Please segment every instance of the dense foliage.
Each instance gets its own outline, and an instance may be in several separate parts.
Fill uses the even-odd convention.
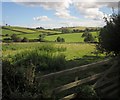
[[[56,42],[65,42],[65,39],[58,36],[56,40]]]
[[[91,33],[87,30],[82,34],[83,39],[84,37],[84,42],[94,42],[95,40]]]
[[[111,15],[109,19],[105,18],[106,25],[101,29],[99,37],[99,45],[97,47],[100,51],[109,53],[110,54],[111,53],[116,55],[120,54],[120,15],[112,14],[114,15]]]
[[[66,61],[65,58],[65,56],[57,53],[59,50],[59,52],[64,50],[62,49],[53,47],[53,46],[44,45],[42,46],[28,51],[28,50],[21,52],[11,56],[9,54],[8,56],[3,58],[3,75],[2,79],[3,85],[3,99],[11,100],[23,98],[30,98],[34,100],[34,99],[38,98],[42,98],[42,91],[44,91],[44,89],[40,89],[45,87],[39,87],[38,83],[36,83],[35,78],[37,74],[43,74],[52,72],[60,70],[65,68],[65,66],[64,66]]]

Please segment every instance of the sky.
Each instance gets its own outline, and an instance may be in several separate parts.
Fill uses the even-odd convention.
[[[49,28],[68,27],[82,26],[93,27],[100,27],[105,25],[105,23],[103,19],[104,16],[109,17],[110,14],[112,14],[112,6],[117,14],[118,5],[118,2],[99,2],[95,0],[85,0],[88,2],[81,2],[70,0],[61,0],[60,2],[58,1],[56,2],[55,0],[51,2],[47,1],[38,0],[33,2],[33,0],[31,3],[31,0],[26,0],[26,3],[25,0],[11,0],[11,2],[2,2],[2,16],[0,16],[0,19],[2,19],[2,22],[0,21],[3,25],[7,24],[13,26],[32,27],[32,28],[39,27]]]

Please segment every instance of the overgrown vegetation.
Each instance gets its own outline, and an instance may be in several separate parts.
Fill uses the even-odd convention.
[[[117,15],[113,13],[110,17],[109,19],[105,18],[104,17],[106,24],[102,29],[101,29],[99,37],[99,45],[97,46],[98,50],[102,51],[100,52],[105,52],[109,54],[115,55],[119,55],[120,53],[120,41],[119,43],[120,37],[120,15]]]
[[[35,99],[38,98],[42,98],[42,90],[39,88],[38,83],[35,82],[35,78],[38,73],[40,74],[53,72],[56,71],[60,70],[65,68],[65,62],[66,64],[65,56],[57,53],[59,50],[59,52],[64,50],[63,49],[57,48],[55,48],[51,46],[44,46],[46,45],[39,47],[32,50],[27,50],[23,52],[18,53],[12,56],[7,57],[3,58],[3,79],[3,99],[12,99],[29,98]]]
[[[77,94],[75,98],[71,100],[77,100],[78,98],[82,100],[90,98],[88,99],[96,99],[97,100],[98,98],[97,94],[93,88],[92,86],[88,85],[85,85],[78,87],[76,92]]]

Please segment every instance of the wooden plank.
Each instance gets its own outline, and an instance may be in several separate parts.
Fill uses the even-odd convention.
[[[114,90],[110,92],[107,96],[107,97],[111,97],[115,98],[115,96],[120,96],[118,95],[119,91],[118,89],[114,89]]]
[[[103,72],[101,73],[99,73],[88,77],[74,82],[72,82],[68,84],[58,87],[54,89],[53,88],[53,93],[55,93],[55,94],[60,92],[74,87],[82,84],[85,83],[89,82],[98,78],[105,73]]]
[[[93,86],[95,87],[100,84],[101,84],[102,81],[113,69],[114,68],[118,65],[118,62],[116,60],[114,63],[105,73]]]
[[[119,76],[112,78],[105,81],[101,82],[101,84],[95,86],[94,84],[93,87],[95,89],[96,89],[101,87],[108,83],[112,82],[119,79]]]
[[[111,85],[110,85],[102,89],[101,90],[102,94],[103,93],[110,91],[112,89],[117,87],[118,85],[118,83],[116,83]]]
[[[108,63],[110,60],[111,59],[105,59],[107,60],[97,62],[95,63],[85,65],[77,67],[71,68],[72,69],[68,69],[61,71],[57,72],[48,74],[46,75],[44,75],[40,77],[36,77],[36,80],[47,79],[48,78],[55,77],[63,75],[77,72],[85,70],[89,68],[93,68],[98,66],[101,65]]]
[[[68,100],[72,99],[76,97],[76,94],[74,93],[72,94],[71,94],[67,96],[66,96],[59,100]]]

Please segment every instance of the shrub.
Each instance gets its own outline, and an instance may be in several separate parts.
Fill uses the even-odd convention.
[[[13,41],[14,42],[21,42],[22,40],[19,36],[18,38],[16,34],[13,34],[11,37],[11,38]]]
[[[2,96],[3,94],[3,99],[7,100],[7,99],[11,100],[15,99],[21,99],[25,98],[29,99],[33,99],[33,100],[38,98],[42,100],[43,96],[43,91],[46,95],[46,91],[45,93],[47,87],[46,85],[44,86],[40,84],[36,81],[35,80],[36,75],[40,72],[42,72],[42,74],[47,72],[48,73],[60,70],[64,68],[66,63],[65,56],[57,53],[58,51],[62,51],[66,48],[56,48],[51,45],[50,46],[46,45],[44,45],[42,46],[31,50],[27,50],[16,54],[12,56],[6,57],[2,60],[3,62],[3,77],[2,75],[3,83],[3,89]]]
[[[37,72],[40,71],[46,71],[50,72],[53,71],[57,71],[63,68],[61,67],[64,67],[65,61],[65,56],[63,55],[55,54],[51,52],[43,51],[34,50],[32,51],[26,51],[16,55],[15,54],[14,61],[15,66],[22,66],[20,67],[24,66],[28,66],[29,65],[29,61],[30,61],[36,66],[36,70]]]
[[[44,42],[45,40],[44,39],[46,34],[40,34],[39,36],[39,40],[40,42]]]
[[[91,35],[93,34],[89,34],[84,38],[84,42],[94,42],[95,40],[93,36]]]
[[[9,34],[5,34],[5,36],[9,36]]]
[[[18,37],[13,41],[16,42],[21,42],[23,40],[19,37]]]
[[[29,42],[29,39],[25,37],[22,39],[22,42]]]
[[[56,40],[58,42],[65,42],[65,39],[58,36]]]
[[[18,37],[17,36],[16,34],[12,34],[11,39],[14,40]]]
[[[92,86],[88,85],[84,85],[80,87],[77,89],[77,94],[76,98],[79,98],[80,100],[80,98],[84,100],[86,97],[86,99],[90,99],[94,98],[92,99],[98,98],[98,97],[95,91]],[[73,98],[73,100],[74,100],[74,99]]]
[[[89,33],[87,29],[82,35],[83,39],[84,37],[84,42],[94,42],[95,40],[95,39],[90,32]]]
[[[3,68],[2,83],[3,84],[2,87],[3,87],[2,94],[3,98],[1,99],[9,100],[7,99],[12,100],[14,99],[15,100],[27,98],[33,99],[31,98],[39,98],[37,97],[41,98],[40,94],[41,95],[42,95],[40,91],[42,90],[35,88],[38,86],[34,81],[35,76],[34,72],[36,72],[32,69],[34,69],[34,66],[33,65],[25,66],[27,67],[21,66],[23,67],[15,66],[14,65],[10,63],[11,62],[7,60],[3,60]]]
[[[8,42],[6,43],[12,42],[11,38],[5,38],[4,37],[3,42]]]
[[[97,49],[103,52],[107,52],[108,54],[112,53],[114,55],[119,55],[120,53],[120,41],[119,43],[120,37],[120,14],[118,15],[115,14],[111,15],[109,19],[105,18],[106,25],[101,29],[99,37],[99,46],[98,44]]]

